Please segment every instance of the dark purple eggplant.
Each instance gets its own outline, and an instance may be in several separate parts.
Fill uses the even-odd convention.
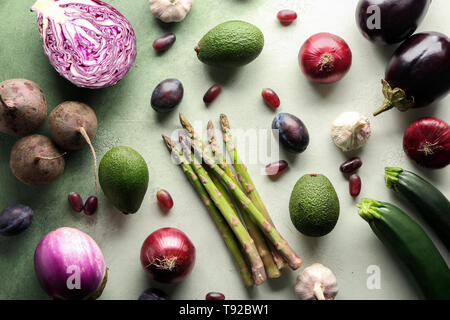
[[[392,44],[399,43],[406,39],[413,34],[425,16],[432,1],[430,0],[360,0],[356,10],[356,18],[358,26],[361,32],[369,41],[380,44]],[[375,26],[375,20],[377,12],[379,12],[379,25]]]
[[[435,32],[428,32],[415,34],[408,39],[395,51],[393,56],[387,66],[385,77],[382,81],[385,100],[383,106],[374,113],[375,116],[394,107],[402,111],[406,111],[412,108],[418,108],[425,107],[436,101],[445,97],[450,91],[450,39],[443,34]]]

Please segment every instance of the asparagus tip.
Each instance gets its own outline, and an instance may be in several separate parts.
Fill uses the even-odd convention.
[[[169,150],[172,150],[174,146],[174,142],[167,136],[163,134],[162,133],[162,137],[166,145]]]

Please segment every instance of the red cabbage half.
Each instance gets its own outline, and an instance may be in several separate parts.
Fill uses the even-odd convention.
[[[110,5],[100,0],[37,0],[30,10],[37,13],[38,24],[45,52],[56,71],[77,86],[90,89],[102,88],[114,85],[124,77],[133,64],[136,56],[136,40],[133,28],[129,22],[120,12]]]

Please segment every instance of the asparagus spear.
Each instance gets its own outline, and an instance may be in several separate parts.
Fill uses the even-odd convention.
[[[221,168],[217,164],[214,160],[211,155],[206,149],[200,138],[194,139],[196,135],[193,128],[184,116],[180,112],[180,121],[182,125],[188,132],[192,140],[192,145],[197,154],[202,157],[204,161],[220,178],[229,188],[234,195],[242,204],[245,210],[247,210],[256,224],[266,236],[275,246],[292,269],[295,270],[301,266],[302,261],[285,240],[274,227],[255,206],[245,194]]]
[[[180,161],[182,170],[198,193],[202,201],[207,208],[218,228],[220,233],[226,244],[238,268],[245,286],[252,286],[254,283],[250,271],[233,233],[232,231],[216,207],[210,199],[208,194],[201,183],[198,177],[184,157],[184,156],[177,157]],[[163,135],[163,140],[170,151],[177,152],[175,143],[169,138]]]
[[[241,244],[248,258],[251,268],[254,282],[257,286],[266,280],[266,275],[263,263],[252,238],[250,236],[247,230],[242,223],[232,205],[217,188],[207,172],[198,161],[194,155],[195,154],[190,154],[190,145],[183,135],[180,135],[180,142],[184,145],[184,149],[191,157],[191,166],[200,179],[201,182],[216,206],[220,211]]]
[[[277,278],[281,276],[280,271],[275,263],[264,238],[259,229],[251,219],[248,213],[242,206],[241,202],[237,201],[237,204],[241,213],[250,235],[253,239],[264,264],[267,275],[270,278]],[[238,185],[236,178],[227,164],[225,159],[217,144],[212,121],[209,121],[207,127],[208,139],[212,152],[221,168],[229,177],[233,179],[234,183]],[[223,184],[219,182],[219,184],[215,183],[224,196],[230,198]],[[212,179],[217,178],[213,173]],[[221,186],[223,190],[220,190],[219,186]]]
[[[240,158],[238,154],[237,150],[232,140],[231,131],[228,119],[225,114],[220,114],[220,122],[222,130],[223,136],[223,140],[229,153],[232,158],[232,163],[237,173],[237,176],[245,193],[255,205],[258,210],[262,213],[272,226],[274,226],[274,224],[267,209],[264,204],[248,172],[247,168]],[[279,254],[275,253],[274,258],[277,265],[280,269],[285,266],[285,262]]]

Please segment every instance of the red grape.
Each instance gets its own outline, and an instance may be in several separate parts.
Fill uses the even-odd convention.
[[[273,109],[275,109],[279,107],[280,105],[280,100],[278,96],[273,90],[269,88],[266,88],[262,90],[262,95],[263,99],[267,105]]]
[[[206,300],[225,300],[225,296],[221,293],[217,292],[209,292],[206,296]]]
[[[353,198],[357,197],[360,193],[361,189],[361,180],[358,174],[354,173],[349,178],[349,188],[350,194]]]
[[[172,198],[168,191],[162,189],[158,191],[156,196],[158,202],[164,209],[169,210],[173,207],[174,203]]]
[[[285,26],[290,25],[293,21],[297,19],[297,14],[295,11],[287,9],[285,9],[278,12],[277,17],[281,24]]]
[[[71,192],[68,196],[68,200],[71,207],[75,212],[81,212],[83,209],[83,202],[81,196],[76,192]]]

